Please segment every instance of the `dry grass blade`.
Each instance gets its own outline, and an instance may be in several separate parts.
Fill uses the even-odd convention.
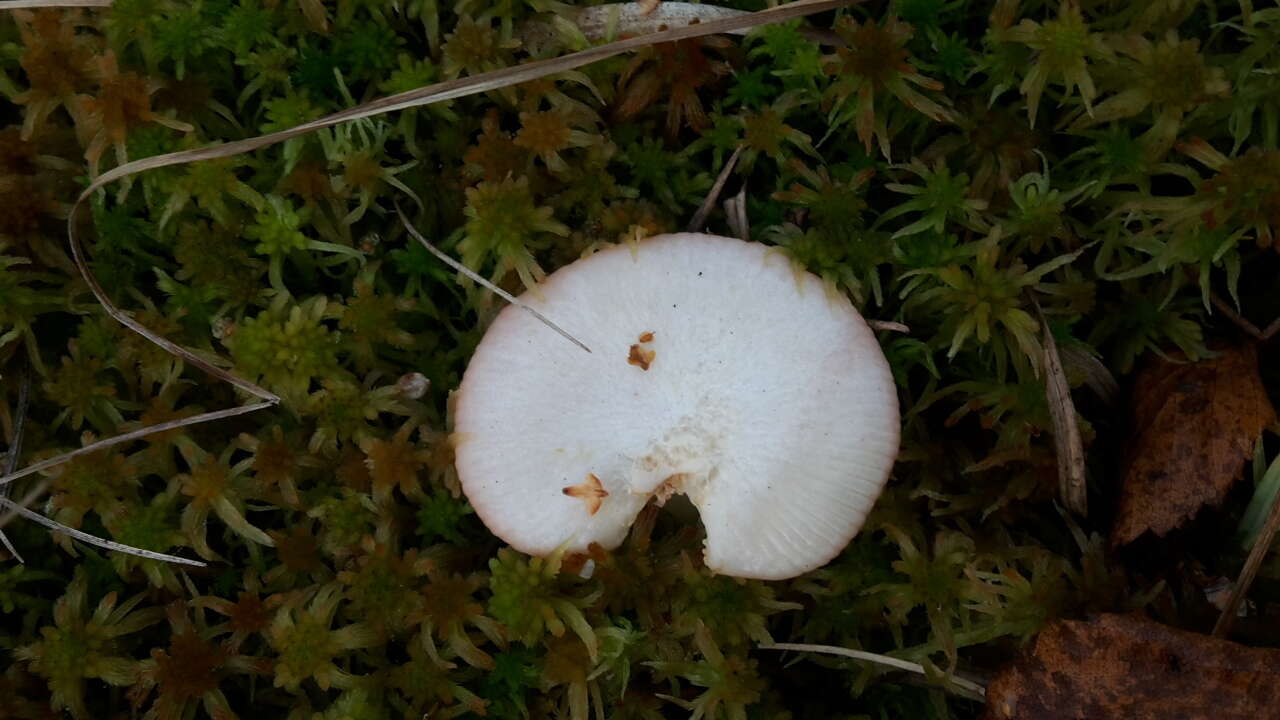
[[[84,7],[110,7],[114,0],[0,0],[0,10],[56,8],[63,7],[69,8]]]
[[[188,350],[152,332],[112,302],[89,267],[77,229],[78,210],[97,192],[113,182],[154,169],[239,155],[346,122],[400,110],[487,92],[570,70],[655,43],[745,30],[854,4],[858,0],[803,0],[783,6],[622,40],[562,56],[439,83],[365,103],[289,129],[224,144],[155,156],[121,165],[95,178],[73,204],[67,223],[68,241],[78,270],[97,299],[111,317],[164,350],[262,400],[251,405],[206,413],[174,423],[164,423],[97,442],[69,453],[0,477],[0,485],[63,463],[79,455],[170,429],[248,413],[278,404],[279,397],[264,388],[213,365]],[[14,506],[19,515],[31,511]]]
[[[705,227],[710,214],[717,202],[743,150],[743,146],[739,144],[728,159],[718,175],[712,187],[686,228],[687,232],[701,232]]]
[[[12,474],[16,468],[21,453],[30,398],[31,378],[29,365],[24,364],[20,372],[17,406],[14,412],[12,436],[3,466],[3,475]],[[0,541],[19,563],[25,563],[21,555],[5,533],[0,528]],[[8,499],[10,485],[0,485],[0,499]]]
[[[760,644],[760,649],[773,650],[787,650],[805,652],[814,652],[851,658],[928,676],[925,668],[920,664],[883,655],[836,646],[791,643]],[[982,702],[985,695],[985,688],[980,684],[963,678],[952,676],[949,680],[950,688],[959,695]]]
[[[84,542],[109,550],[123,552],[140,557],[203,567],[204,563],[135,547],[96,537],[46,517],[26,507],[43,493],[48,485],[43,483],[19,502],[15,502],[7,498],[11,486],[7,483],[0,485],[0,505],[9,509],[4,522],[0,522],[0,528],[13,516],[25,517],[58,532],[64,533]],[[21,450],[29,404],[31,379],[29,368],[24,366],[20,377],[18,404],[14,414],[13,437],[4,465],[6,476],[13,476]],[[1,529],[0,539],[19,562],[25,562]],[[70,453],[72,457],[79,453]],[[39,469],[39,464],[33,467]]]
[[[592,353],[589,347],[538,311],[484,278],[437,248],[418,232],[408,219],[396,200],[395,207],[400,220],[409,233],[430,252],[447,265],[496,294],[507,302],[529,313],[545,325],[588,353]]]
[[[95,276],[88,267],[88,262],[76,230],[75,213],[101,184],[101,177],[80,195],[73,207],[67,223],[69,242],[73,259],[82,276],[97,299],[111,317],[167,352],[192,364],[213,376],[229,383],[261,399],[269,406],[279,403],[279,397],[264,388],[213,365],[194,353],[148,329],[113,303],[108,297]],[[216,412],[200,416],[207,419],[215,419]],[[0,478],[1,483],[13,478]],[[99,443],[109,442],[104,440]]]
[[[478,94],[523,83],[577,68],[652,44],[725,33],[767,25],[856,4],[859,0],[802,0],[762,11],[621,40],[556,58],[533,61],[520,65],[447,81],[371,101],[289,129],[219,145],[149,157],[117,167],[98,177],[82,193],[76,204],[77,208],[97,190],[120,179],[153,169],[239,155],[346,122],[396,111]]]
[[[83,542],[109,550],[123,552],[144,558],[205,568],[205,563],[176,556],[151,551],[126,545],[97,537],[50,519],[42,515],[8,499],[0,498],[0,504],[21,516],[36,522],[58,532],[64,533]]]
[[[25,508],[29,508],[42,496],[47,492],[51,483],[48,478],[44,478],[34,485],[20,500],[16,501],[17,506]],[[11,508],[0,517],[0,528],[6,527],[14,520],[20,516],[20,513]]]
[[[1087,491],[1084,450],[1069,385],[1054,338],[1039,304],[1035,303],[1042,330],[1046,389],[1048,406],[1054,430],[1055,449],[1058,462],[1059,488],[1060,496],[1068,509],[1082,516],[1087,516]]]
[[[62,464],[77,457],[164,431],[250,413],[275,405],[275,401],[268,400],[249,405],[209,412],[189,417],[156,424],[123,434],[103,439],[56,457],[30,465],[18,471],[7,474],[0,478],[0,486],[33,474]],[[4,526],[5,521],[0,521],[0,528]]]

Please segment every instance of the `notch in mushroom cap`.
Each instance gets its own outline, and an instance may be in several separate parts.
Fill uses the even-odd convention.
[[[593,352],[584,352],[517,307],[503,309],[475,351],[456,398],[456,462],[462,486],[478,515],[494,533],[520,551],[543,556],[563,546],[581,552],[591,543],[616,548],[645,504],[684,492],[699,511],[706,533],[705,561],[712,571],[740,577],[782,580],[818,567],[832,559],[856,534],[887,479],[898,451],[900,424],[897,397],[889,366],[874,335],[846,298],[833,298],[815,275],[795,272],[788,260],[761,244],[701,234],[671,234],[604,250],[558,270],[523,300],[585,341]]]

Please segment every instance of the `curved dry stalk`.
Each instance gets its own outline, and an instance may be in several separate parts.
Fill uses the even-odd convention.
[[[0,498],[0,505],[9,508],[12,512],[45,526],[57,532],[61,532],[83,542],[109,550],[123,552],[144,558],[205,568],[206,563],[177,556],[147,550],[100,538],[58,522],[6,498]]]
[[[411,224],[401,208],[397,198],[394,202],[396,211],[402,224],[410,234],[430,252],[447,265],[496,294],[507,302],[529,313],[542,323],[575,345],[589,353],[592,352],[589,347],[538,311],[488,280],[437,248],[431,243]]]
[[[65,463],[76,457],[121,444],[157,433],[192,425],[249,413],[275,405],[278,401],[265,401],[249,405],[209,412],[185,418],[160,423],[98,441],[61,455],[27,466],[21,470],[0,476],[0,486],[33,474]]]
[[[920,664],[883,655],[836,646],[793,643],[771,643],[758,645],[759,649],[813,652],[851,658],[928,676],[925,668]],[[985,687],[979,683],[952,675],[949,679],[949,689],[959,695],[981,702],[985,697]]]

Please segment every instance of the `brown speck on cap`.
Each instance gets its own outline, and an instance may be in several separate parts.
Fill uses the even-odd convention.
[[[564,495],[585,500],[587,504],[588,513],[593,516],[599,511],[603,498],[608,497],[609,493],[603,489],[601,482],[595,474],[589,473],[585,481],[577,485],[564,487],[562,491]]]
[[[638,344],[631,344],[628,359],[628,363],[639,367],[646,372],[649,369],[656,355],[656,352],[642,347]]]
[[[641,343],[646,343],[651,342],[654,338],[654,333],[651,331],[646,331],[639,336],[637,340]]]

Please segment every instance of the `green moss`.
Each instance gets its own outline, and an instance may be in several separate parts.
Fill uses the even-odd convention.
[[[226,703],[240,715],[305,719],[399,716],[656,718],[689,710],[710,717],[975,717],[980,709],[935,690],[892,683],[868,666],[833,662],[849,692],[825,693],[830,675],[755,652],[761,639],[835,644],[911,657],[934,668],[991,671],[1046,622],[1084,612],[1159,603],[1168,620],[1199,623],[1180,592],[1123,573],[1102,553],[1105,509],[1074,527],[1057,511],[1053,428],[1044,394],[1040,309],[1073,359],[1066,371],[1077,391],[1105,370],[1122,381],[1153,354],[1200,358],[1239,336],[1223,304],[1258,322],[1280,311],[1274,292],[1280,219],[1280,12],[1230,0],[1139,4],[1020,1],[907,0],[855,6],[818,19],[821,42],[800,21],[646,50],[509,88],[355,122],[236,157],[150,171],[97,195],[81,224],[92,266],[114,302],[166,338],[281,395],[281,407],[129,442],[17,483],[15,498],[48,480],[37,507],[64,523],[141,547],[224,559],[224,569],[205,574],[115,555],[103,562],[61,534],[28,555],[29,571],[0,570],[1,641],[22,683],[46,686],[39,703],[83,718],[120,714],[119,684],[140,713],[165,718],[161,697],[183,697],[182,712],[205,718]],[[617,551],[591,550],[594,576],[582,578],[583,557],[526,558],[495,541],[461,495],[451,453],[449,399],[497,303],[405,237],[393,209],[397,200],[429,239],[512,292],[595,248],[685,226],[736,148],[743,148],[725,196],[744,190],[752,238],[774,246],[870,317],[908,325],[909,334],[880,333],[905,408],[901,460],[864,533],[828,566],[786,583],[735,582],[700,567],[697,531],[650,516]],[[238,405],[238,391],[121,329],[92,301],[64,245],[65,207],[86,182],[87,169],[282,130],[362,101],[566,51],[568,36],[536,42],[524,22],[566,12],[558,3],[117,0],[112,10],[0,11],[0,237],[0,428],[8,437],[23,362],[34,371],[25,464],[148,424]],[[1116,483],[1121,410],[1076,392],[1096,508]],[[166,690],[156,673],[183,648],[223,663],[216,676]],[[1185,566],[1208,577],[1233,575],[1240,561],[1230,537]],[[1271,612],[1277,586],[1261,582],[1250,599]],[[405,394],[397,378],[424,373],[430,389]],[[730,231],[718,209],[709,229]],[[9,534],[30,544],[34,529]]]

